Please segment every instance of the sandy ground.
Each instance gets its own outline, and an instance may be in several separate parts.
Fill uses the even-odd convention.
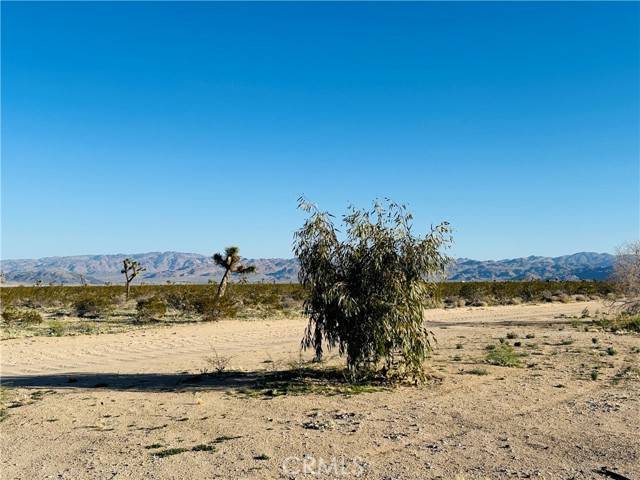
[[[1,380],[10,406],[0,428],[2,479],[66,478],[70,479],[329,478],[409,479],[420,478],[606,478],[595,472],[603,466],[633,479],[640,478],[640,384],[638,372],[640,337],[587,330],[570,322],[587,306],[592,313],[603,306],[593,303],[529,305],[428,311],[427,319],[439,342],[429,364],[437,379],[419,388],[405,387],[348,396],[316,394],[252,397],[238,393],[268,370],[282,368],[299,357],[299,344],[306,322],[302,319],[280,320],[230,321],[94,336],[25,338],[1,342]],[[486,346],[509,332],[516,333],[523,345],[515,350],[528,353],[520,369],[485,364]],[[231,375],[193,377],[207,367],[214,348],[219,356],[230,356]],[[189,450],[165,457],[157,454],[173,447]],[[616,355],[607,355],[606,347],[614,347]],[[599,378],[590,378],[595,369]]]

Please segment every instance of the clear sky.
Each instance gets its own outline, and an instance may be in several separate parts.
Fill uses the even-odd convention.
[[[291,257],[292,232],[303,222],[295,201],[300,194],[338,214],[350,203],[365,207],[374,198],[387,196],[410,205],[419,231],[443,219],[455,227],[454,255],[481,259],[613,250],[619,243],[639,237],[640,13],[639,3],[452,3],[278,3],[2,3],[2,258],[172,250],[209,253],[236,243],[246,257]]]

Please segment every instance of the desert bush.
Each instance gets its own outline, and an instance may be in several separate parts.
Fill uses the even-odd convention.
[[[63,336],[65,332],[65,327],[63,323],[59,321],[53,321],[49,322],[48,327],[49,325],[49,334],[53,336]]]
[[[107,297],[93,294],[87,294],[75,300],[73,306],[77,316],[83,318],[97,318],[106,314],[111,310],[112,305],[110,299]]]
[[[459,294],[466,302],[468,304],[476,306],[479,302],[483,302],[487,298],[487,294],[483,286],[480,282],[467,282],[469,283],[464,283],[460,289]]]
[[[36,310],[31,309],[22,313],[20,319],[20,323],[31,324],[42,323],[43,319],[42,315]]]
[[[212,355],[206,358],[206,361],[208,365],[215,373],[220,374],[224,372],[227,368],[232,358],[233,357],[219,355],[215,347],[212,351]],[[210,371],[207,367],[206,372]]]
[[[443,275],[448,258],[439,251],[450,242],[450,230],[447,223],[440,224],[423,238],[412,234],[411,215],[403,206],[389,202],[383,204],[376,202],[370,211],[352,208],[342,219],[345,226],[344,240],[339,240],[332,216],[301,199],[300,207],[310,215],[301,229],[296,232],[294,250],[300,264],[299,280],[310,294],[304,304],[304,312],[310,319],[302,343],[304,348],[313,348],[318,359],[322,357],[324,341],[331,348],[338,347],[340,354],[346,354],[348,368],[352,372],[376,369],[381,361],[384,365],[382,375],[423,378],[423,363],[431,348],[432,335],[424,326],[423,313],[437,293],[435,281],[437,275]]]
[[[152,296],[154,297],[139,299],[136,306],[138,318],[142,320],[159,319],[163,317],[166,313],[167,309],[165,302],[158,296]]]
[[[38,311],[34,309],[20,310],[13,307],[7,307],[3,309],[2,316],[3,321],[8,324],[14,324],[18,323],[25,324],[34,324],[41,323],[43,319],[42,315]]]
[[[618,293],[625,298],[619,299],[614,299],[614,306],[624,313],[629,315],[640,314],[640,240],[629,243],[618,250],[615,263],[613,279]]]
[[[20,317],[19,312],[17,309],[11,306],[3,307],[2,314],[2,318],[5,323],[9,324],[18,322]]]
[[[232,318],[236,316],[238,312],[238,304],[233,295],[227,295],[220,297],[210,294],[206,291],[192,297],[192,304],[195,311],[202,316],[203,320],[208,321],[213,321],[218,320],[221,318]]]

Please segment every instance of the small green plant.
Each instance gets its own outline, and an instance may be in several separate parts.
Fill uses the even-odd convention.
[[[486,361],[491,364],[500,366],[511,367],[517,367],[521,365],[520,359],[511,346],[507,344],[500,344],[494,349],[488,352],[486,356]]]
[[[457,344],[456,344],[455,348],[458,349],[463,349],[463,345],[459,343]]]
[[[269,460],[270,458],[271,457],[265,454],[261,454],[253,457],[256,460]]]
[[[560,345],[570,345],[574,343],[575,341],[575,340],[571,338],[561,339]]]
[[[591,380],[596,381],[598,378],[599,374],[597,370],[595,369],[593,369],[590,374]]]
[[[506,336],[507,339],[517,339],[518,337],[518,335],[514,332],[508,332]]]
[[[513,343],[514,347],[521,347],[522,345],[523,344],[519,341],[517,341]]]
[[[598,344],[599,341],[598,338],[594,337],[592,337],[591,341],[593,342],[591,343],[595,345]]]
[[[617,355],[616,354],[617,352],[613,346],[609,346],[608,348],[607,346],[606,353],[611,356]]]
[[[152,443],[154,444],[147,445],[143,448],[148,449],[155,449],[163,447],[163,445],[159,443]]]
[[[535,334],[531,333],[527,333],[529,334],[526,334],[525,338],[527,339],[531,339],[535,338]]]

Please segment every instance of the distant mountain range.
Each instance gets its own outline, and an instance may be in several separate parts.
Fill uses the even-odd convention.
[[[168,282],[183,283],[203,283],[220,280],[223,271],[213,263],[211,257],[192,253],[168,252],[153,252],[140,254],[92,255],[15,260],[2,260],[0,264],[4,277],[4,283],[30,285],[40,280],[44,284],[54,283],[79,284],[83,281],[89,284],[122,283],[123,277],[121,273],[122,260],[128,257],[136,260],[146,267],[146,271],[139,276],[135,283],[160,284]],[[606,253],[583,252],[554,258],[533,256],[521,258],[491,261],[481,261],[463,258],[457,259],[450,267],[448,277],[451,281],[546,279],[577,280],[606,279],[612,272],[614,256]],[[295,259],[274,259],[245,259],[243,263],[256,266],[257,272],[246,277],[249,282],[273,282],[282,283],[297,282],[298,265]]]

